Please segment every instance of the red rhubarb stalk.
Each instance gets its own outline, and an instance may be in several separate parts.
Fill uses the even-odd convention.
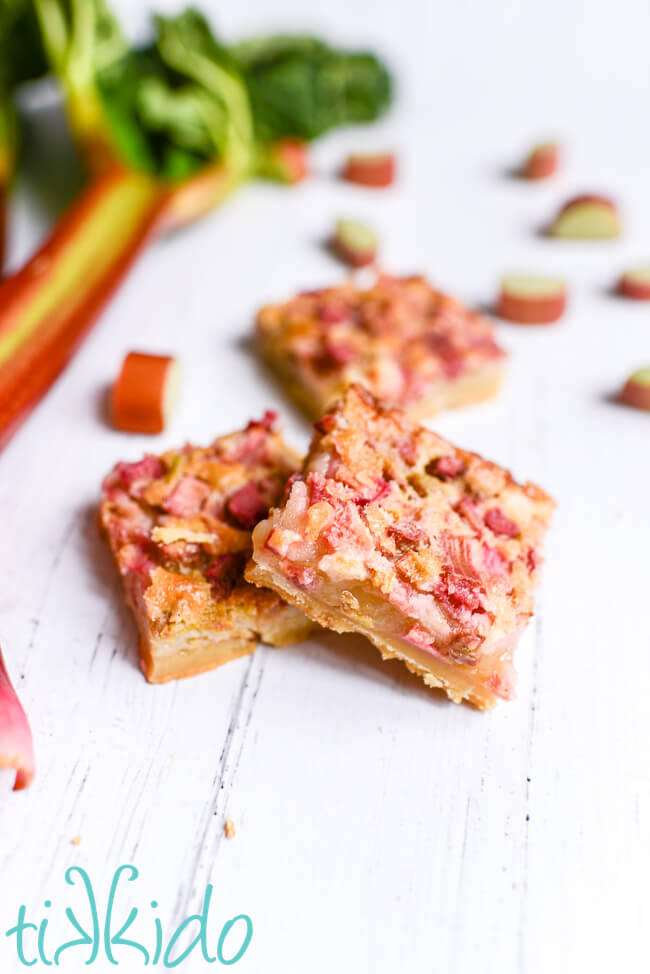
[[[4,445],[41,398],[64,367],[105,303],[152,232],[164,204],[164,198],[156,184],[142,174],[114,168],[96,179],[61,221],[49,239],[21,270],[0,285],[0,445]]]
[[[27,718],[8,676],[0,650],[0,768],[12,768],[16,770],[14,790],[20,790],[29,786],[34,775],[35,767],[32,736]]]
[[[50,238],[20,271],[0,284],[0,446],[4,446],[54,382],[147,242],[158,232],[184,223],[206,211],[233,187],[234,178],[222,167],[207,169],[188,182],[171,188],[141,172],[115,166],[96,177],[56,228]]]

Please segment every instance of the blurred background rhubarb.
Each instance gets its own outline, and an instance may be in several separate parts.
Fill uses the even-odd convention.
[[[51,386],[146,243],[158,234],[202,216],[248,179],[260,176],[292,184],[307,173],[305,143],[338,125],[375,120],[390,103],[391,80],[387,69],[373,53],[340,51],[316,38],[286,35],[258,38],[228,48],[212,31],[203,15],[191,8],[174,17],[154,17],[152,36],[146,45],[131,49],[103,0],[3,0],[13,19],[6,18],[5,45],[16,25],[21,25],[21,46],[27,49],[0,87],[4,96],[4,157],[0,156],[0,176],[6,189],[15,161],[15,125],[8,95],[19,81],[42,74],[43,58],[61,87],[70,129],[89,172],[89,183],[30,261],[0,285],[0,446],[4,445]]]

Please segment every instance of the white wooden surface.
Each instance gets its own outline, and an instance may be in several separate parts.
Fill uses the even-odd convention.
[[[402,84],[395,112],[382,126],[330,137],[315,152],[317,176],[294,191],[253,186],[201,225],[149,251],[60,383],[0,458],[1,553],[0,642],[33,724],[39,773],[28,793],[0,795],[0,970],[19,969],[5,932],[22,902],[40,919],[50,896],[54,946],[63,940],[63,908],[81,901],[62,879],[68,865],[87,868],[101,902],[116,866],[133,862],[142,876],[129,889],[142,941],[151,943],[151,897],[167,930],[198,906],[208,881],[215,887],[210,931],[242,911],[254,920],[253,942],[236,970],[266,974],[523,972],[646,970],[650,863],[647,685],[650,678],[650,417],[617,406],[607,399],[631,369],[650,362],[650,310],[607,293],[623,266],[650,257],[650,131],[648,119],[650,8],[645,2],[431,2],[258,0],[239,5],[211,4],[225,33],[233,37],[268,26],[315,27],[345,41],[378,44],[392,60]],[[157,688],[146,685],[136,666],[135,631],[93,519],[99,483],[112,462],[189,439],[204,442],[271,406],[281,409],[291,441],[304,446],[309,429],[258,368],[245,343],[256,306],[304,287],[337,280],[340,270],[320,245],[337,215],[367,216],[380,229],[387,268],[425,271],[443,286],[477,305],[491,300],[500,273],[513,268],[560,272],[571,283],[571,312],[553,329],[528,330],[500,325],[500,337],[512,353],[507,387],[498,401],[438,418],[435,429],[543,484],[559,501],[537,613],[519,648],[519,699],[487,715],[452,705],[422,688],[396,665],[381,665],[365,643],[327,635],[287,651],[268,650],[197,679]],[[184,397],[171,429],[155,440],[117,434],[104,425],[102,397],[127,348],[177,351],[185,365]],[[614,193],[622,203],[626,234],[616,243],[575,244],[546,241],[536,232],[565,196],[588,189]],[[395,145],[402,165],[399,185],[384,194],[356,190],[331,178],[345,151]],[[567,142],[567,161],[559,178],[543,186],[522,185],[504,174],[531,142],[551,134]],[[15,206],[12,260],[17,264],[37,240],[49,216],[22,193]],[[145,15],[121,0],[126,21],[137,29]],[[237,823],[234,841],[222,839],[227,814]],[[136,971],[140,961],[124,950],[122,967]],[[85,954],[77,953],[66,968],[82,971]],[[182,970],[210,969],[198,957]]]

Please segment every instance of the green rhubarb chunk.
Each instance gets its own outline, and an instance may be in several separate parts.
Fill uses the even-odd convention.
[[[614,206],[604,202],[596,201],[575,202],[568,206],[559,214],[551,228],[551,236],[570,239],[609,239],[619,237],[621,228],[618,214]]]
[[[620,393],[620,400],[627,405],[640,410],[650,411],[650,365],[636,371],[626,381]]]
[[[503,291],[510,295],[528,299],[541,299],[563,294],[566,285],[561,279],[543,276],[521,275],[510,275],[502,278],[501,285]]]
[[[630,376],[628,381],[638,385],[641,385],[650,388],[650,366],[639,369]]]
[[[346,247],[355,252],[362,253],[375,252],[377,245],[377,237],[375,233],[368,225],[361,222],[349,219],[340,219],[337,223],[337,239]]]
[[[624,276],[626,280],[635,285],[650,288],[650,265],[647,265],[631,269],[625,272]]]

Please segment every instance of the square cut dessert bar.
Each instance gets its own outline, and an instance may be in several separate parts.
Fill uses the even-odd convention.
[[[139,629],[141,665],[148,681],[156,683],[200,673],[255,650],[258,638],[279,647],[301,640],[314,625],[298,610],[273,593],[246,583],[242,574],[252,548],[251,529],[282,496],[286,482],[300,461],[275,430],[275,415],[267,412],[262,421],[249,423],[245,430],[221,437],[206,448],[188,446],[156,456],[148,455],[136,463],[118,463],[104,481],[99,519],[119,568]]]
[[[380,275],[372,287],[362,291],[349,282],[342,286],[302,293],[282,305],[267,306],[258,313],[256,329],[257,341],[264,358],[279,375],[288,392],[314,419],[323,414],[349,384],[360,382],[387,404],[401,407],[416,417],[427,417],[443,409],[488,398],[498,393],[506,353],[497,345],[491,324],[481,315],[433,288],[422,276],[396,277]]]
[[[512,657],[515,644],[531,613],[541,558],[540,545],[554,506],[552,499],[534,484],[518,485],[506,470],[474,454],[457,448],[429,430],[407,419],[401,410],[382,408],[362,386],[349,387],[342,400],[320,420],[301,473],[292,480],[284,504],[255,527],[253,557],[245,573],[248,580],[271,588],[322,625],[341,632],[352,631],[368,636],[385,658],[398,657],[431,687],[441,687],[456,703],[466,699],[482,710],[513,696],[514,676]]]

